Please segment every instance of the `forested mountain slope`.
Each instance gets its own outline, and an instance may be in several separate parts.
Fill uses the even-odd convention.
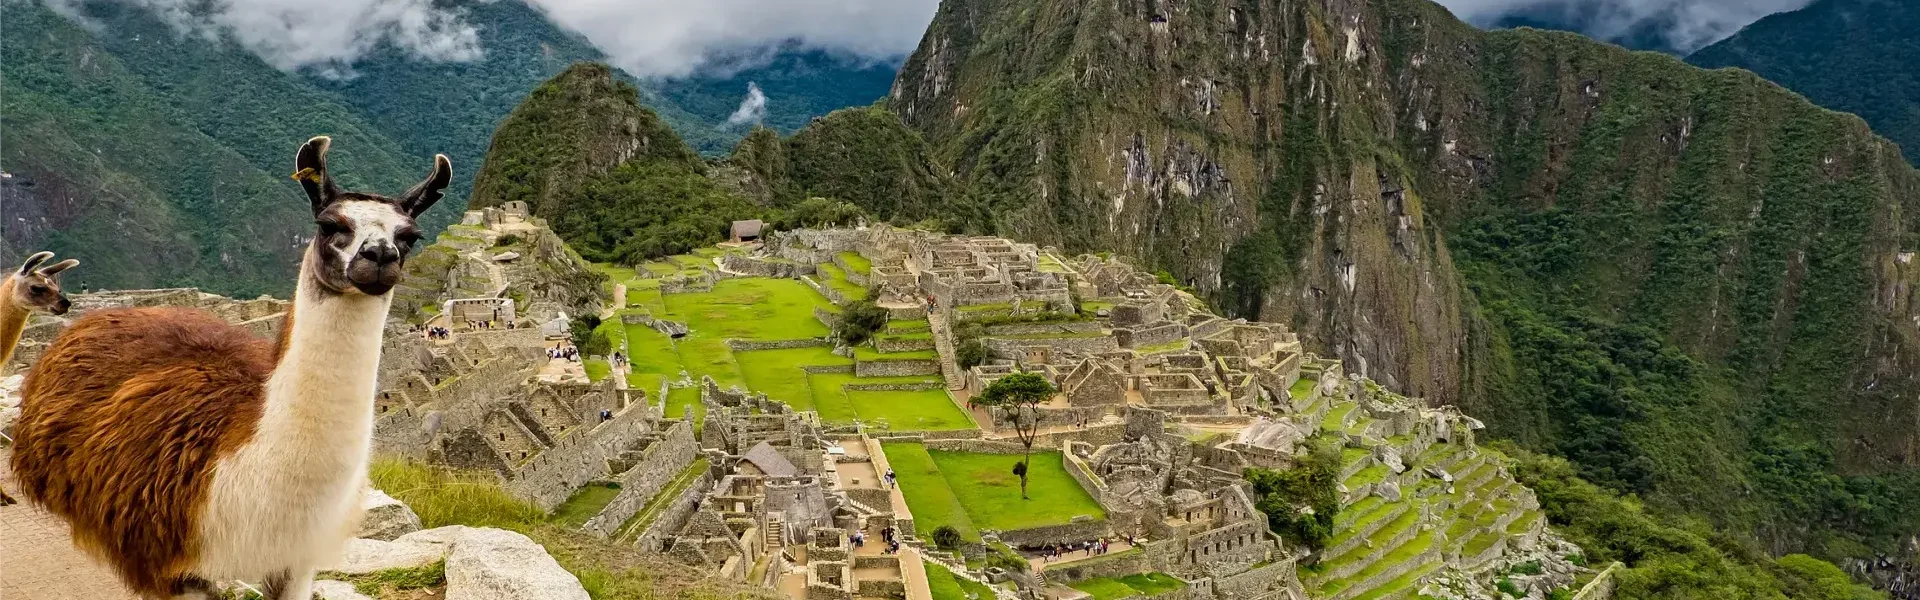
[[[1531,30],[1477,31],[1426,0],[1321,0],[1277,2],[1107,3],[948,0],[896,82],[888,106],[924,137],[964,191],[996,214],[1000,233],[1076,250],[1112,250],[1145,258],[1238,314],[1290,322],[1314,344],[1397,390],[1455,404],[1488,421],[1494,434],[1573,459],[1582,475],[1674,515],[1695,513],[1775,554],[1807,548],[1830,555],[1861,554],[1920,529],[1911,498],[1920,492],[1920,419],[1913,253],[1920,244],[1920,181],[1896,148],[1851,116],[1830,112],[1747,72],[1700,70],[1663,55],[1631,52],[1570,34]]]
[[[311,134],[332,133],[337,141],[344,185],[398,193],[431,165],[426,159],[410,160],[395,144],[344,107],[244,52],[178,38],[144,12],[103,10],[94,13],[126,34],[97,37],[35,1],[6,3],[8,35],[0,53],[0,164],[11,176],[0,189],[0,256],[18,257],[42,248],[85,259],[88,268],[74,271],[72,286],[103,288],[197,286],[243,296],[290,289],[302,235],[310,231],[310,214],[297,185],[287,178],[292,151]]]
[[[137,3],[73,2],[79,21],[54,13],[43,0],[3,0],[8,34],[0,39],[4,116],[0,116],[0,168],[15,175],[1,189],[0,259],[12,259],[43,247],[87,257],[90,269],[75,274],[77,284],[117,288],[190,285],[237,296],[288,292],[304,218],[298,212],[300,194],[284,172],[292,148],[312,134],[331,134],[348,183],[395,193],[418,178],[434,153],[447,153],[455,164],[454,198],[467,196],[496,125],[537,85],[576,62],[606,59],[604,53],[521,0],[446,2],[476,29],[482,56],[470,62],[427,62],[391,45],[379,45],[344,72],[280,72],[230,39],[183,34]],[[884,94],[893,67],[784,45],[764,64],[754,62],[725,76],[640,81],[616,71],[662,119],[706,154],[722,155],[752,128],[752,123],[729,124],[726,119],[747,95],[747,82],[760,81],[769,96],[763,121],[788,132],[840,106],[869,104]],[[422,222],[435,233],[458,215],[459,201],[431,211]]]
[[[1800,10],[1773,15],[1756,22],[1730,38],[1700,50],[1687,58],[1688,62],[1707,68],[1736,67],[1748,69],[1808,97],[1823,106],[1860,115],[1878,132],[1901,144],[1910,160],[1920,158],[1920,4],[1899,0],[1819,0]]]

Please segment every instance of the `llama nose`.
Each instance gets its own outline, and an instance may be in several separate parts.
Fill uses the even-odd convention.
[[[359,258],[378,264],[383,265],[397,261],[399,257],[397,249],[388,244],[381,243],[379,244],[371,244],[363,246],[358,253]]]

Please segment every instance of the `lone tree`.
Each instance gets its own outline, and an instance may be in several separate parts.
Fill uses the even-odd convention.
[[[1027,495],[1028,474],[1032,447],[1036,440],[1040,415],[1038,407],[1053,397],[1056,392],[1056,388],[1038,373],[1020,372],[999,379],[990,384],[974,402],[989,407],[1004,407],[1009,410],[1017,435],[1026,450],[1022,461],[1015,466],[1014,473],[1020,477],[1022,499],[1029,499]]]

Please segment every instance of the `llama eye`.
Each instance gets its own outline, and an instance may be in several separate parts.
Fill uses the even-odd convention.
[[[49,288],[44,285],[37,284],[30,286],[30,292],[37,294],[42,294],[48,292]]]
[[[317,221],[316,224],[319,228],[320,236],[327,237],[349,234],[348,228],[336,222],[328,221]]]
[[[404,230],[395,234],[395,240],[402,244],[411,245],[419,241],[422,236],[419,232],[411,230]]]

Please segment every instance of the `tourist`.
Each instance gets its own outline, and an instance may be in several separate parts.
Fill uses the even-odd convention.
[[[860,531],[855,531],[851,536],[851,542],[855,548],[859,548],[863,547],[864,541],[864,534]]]

